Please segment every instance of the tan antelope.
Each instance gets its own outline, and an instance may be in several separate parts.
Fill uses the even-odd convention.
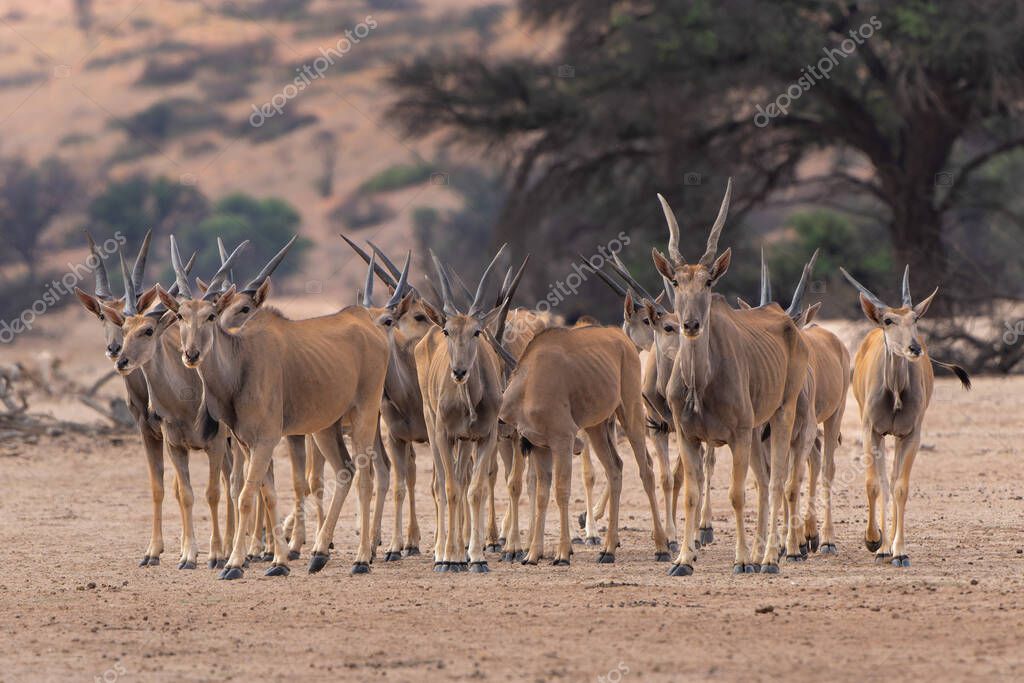
[[[669,574],[675,576],[691,576],[696,555],[696,512],[700,499],[701,441],[709,447],[729,445],[733,458],[730,498],[734,510],[737,534],[734,568],[735,573],[754,572],[744,530],[744,483],[756,437],[754,428],[770,424],[772,457],[769,491],[769,525],[761,567],[767,573],[778,573],[778,521],[783,509],[785,480],[788,475],[789,444],[799,396],[806,377],[808,350],[794,322],[776,305],[745,311],[734,310],[712,289],[729,268],[731,249],[718,256],[718,240],[726,220],[731,192],[731,179],[702,256],[696,264],[687,264],[679,250],[679,226],[666,200],[659,195],[669,229],[668,257],[652,248],[653,259],[658,271],[670,281],[675,295],[674,309],[680,319],[680,345],[666,389],[683,461],[683,488],[684,520],[680,552]]]
[[[164,495],[164,473],[163,436],[161,432],[159,415],[150,410],[148,388],[142,372],[134,372],[123,377],[127,394],[129,410],[135,420],[141,435],[146,456],[152,501],[152,521],[150,542],[139,566],[158,566],[164,547],[162,533],[162,506]],[[115,298],[110,288],[109,279],[104,262],[90,233],[85,231],[91,254],[96,260],[94,294],[90,295],[76,286],[75,293],[84,308],[95,316],[102,324],[106,345],[105,353],[108,359],[116,363],[123,347],[124,331],[104,313],[104,306],[116,309],[124,308],[125,300]],[[143,294],[143,273],[151,235],[148,231],[133,267],[131,280],[135,295]],[[190,271],[195,260],[194,253],[186,266],[186,271]],[[229,531],[233,531],[233,520],[229,509],[228,523]],[[176,498],[180,501],[176,480],[174,488]],[[178,288],[175,284],[170,291],[175,294]]]
[[[469,516],[468,571],[483,573],[489,571],[483,549],[485,487],[498,436],[498,413],[503,383],[501,362],[486,327],[500,314],[500,307],[486,312],[484,302],[495,263],[505,250],[504,245],[485,270],[469,307],[464,314],[457,308],[452,295],[450,279],[440,261],[432,255],[442,293],[442,310],[426,309],[435,326],[415,347],[415,356],[430,446],[435,464],[434,487],[437,521],[434,557],[436,571],[464,571],[467,567],[467,548],[463,516]]]
[[[183,367],[180,361],[180,342],[175,315],[162,306],[146,311],[157,298],[156,285],[138,297],[122,253],[120,259],[125,282],[124,308],[120,311],[108,306],[103,307],[104,315],[122,330],[123,345],[116,363],[117,371],[124,377],[141,370],[148,387],[150,408],[159,418],[165,451],[175,470],[183,523],[182,536],[183,553],[178,564],[179,570],[196,568],[198,551],[192,514],[194,497],[191,484],[188,460],[189,450],[205,450],[209,461],[209,477],[206,492],[211,517],[210,568],[223,568],[227,558],[227,545],[222,536],[219,523],[220,480],[221,473],[230,454],[227,429],[211,417],[202,404],[202,383],[196,371]],[[248,243],[243,243],[214,276],[212,283],[217,284],[238,254]],[[229,514],[233,516],[234,504],[229,495],[228,504]],[[144,254],[140,260],[143,269],[145,262]],[[140,281],[142,273],[135,273]]]
[[[312,491],[317,518],[316,529],[322,524],[324,517],[322,501],[323,489],[323,460],[310,436],[290,435],[284,439],[292,471],[293,507],[282,526],[289,549],[289,561],[301,558],[301,548],[306,539],[305,516],[305,502]],[[238,332],[252,317],[265,315],[285,317],[279,310],[265,304],[270,297],[271,277],[298,238],[293,236],[248,283],[236,291],[232,301],[220,316],[220,324],[227,332]],[[264,502],[258,499],[258,524],[251,538],[252,542],[247,553],[247,558],[269,561],[273,558],[271,547],[262,545],[274,531],[274,523]],[[237,466],[238,474],[232,481],[232,494],[237,498],[243,484],[243,468]],[[221,292],[227,291],[234,282],[233,272],[229,271],[229,277],[222,279]],[[222,240],[217,239],[222,265],[229,256]],[[314,475],[306,461],[314,458],[321,460],[319,469]],[[240,449],[236,449],[236,464],[245,461]],[[206,293],[208,285],[200,281],[198,286]],[[268,468],[273,481],[273,465]]]
[[[232,553],[220,578],[235,579],[243,576],[246,536],[254,527],[255,495],[260,488],[272,515],[276,519],[276,494],[265,482],[274,447],[284,436],[312,434],[316,444],[335,470],[337,483],[324,524],[319,529],[308,571],[317,572],[328,562],[329,548],[341,508],[355,472],[360,505],[360,542],[352,573],[368,573],[372,555],[371,504],[372,488],[371,463],[384,455],[373,451],[387,366],[387,349],[383,335],[363,309],[350,307],[331,315],[296,322],[273,316],[254,317],[235,334],[222,328],[218,319],[234,300],[234,287],[220,295],[215,303],[191,298],[175,243],[172,238],[172,261],[184,301],[180,303],[161,289],[157,293],[166,306],[178,314],[183,364],[198,369],[204,385],[204,399],[210,414],[230,427],[237,443],[249,451],[249,463],[239,501],[241,518]],[[287,553],[279,535],[273,534],[275,560],[266,575],[279,576],[288,574]],[[338,446],[343,424],[350,427],[356,462],[344,462]]]
[[[920,445],[923,420],[932,395],[934,378],[932,363],[948,368],[956,374],[965,388],[970,389],[970,378],[963,368],[931,359],[917,326],[938,292],[937,287],[926,299],[915,305],[911,297],[908,265],[904,271],[901,307],[890,307],[857,281],[843,268],[841,273],[857,288],[863,313],[876,327],[868,333],[858,348],[854,361],[853,390],[860,409],[865,453],[868,515],[865,543],[869,551],[876,552],[876,562],[888,562],[897,567],[911,566],[905,544],[905,515],[911,469]],[[895,438],[891,488],[885,472],[885,438],[889,434]],[[891,498],[891,525],[886,525],[886,510]]]
[[[418,380],[415,353],[416,344],[434,327],[426,312],[429,306],[408,282],[409,257],[401,270],[373,243],[369,241],[374,257],[368,254],[350,239],[342,235],[351,248],[367,263],[369,269],[362,296],[372,300],[373,285],[370,273],[374,273],[394,292],[384,307],[369,309],[372,317],[387,335],[389,347],[389,362],[382,412],[387,453],[392,463],[395,515],[391,541],[384,557],[384,561],[396,561],[403,556],[419,556],[420,533],[415,504],[416,465],[414,443],[428,443],[429,435],[424,416],[421,388]],[[409,502],[407,531],[403,526],[403,508],[406,495]],[[374,260],[379,257],[387,270],[382,269]]]
[[[639,465],[641,478],[651,506],[656,559],[667,561],[669,557],[667,542],[658,513],[653,472],[644,437],[644,410],[641,392],[640,361],[633,344],[621,330],[603,327],[549,328],[533,338],[512,375],[502,401],[501,420],[515,427],[524,440],[523,445],[536,470],[536,494],[529,551],[522,563],[535,564],[542,558],[545,520],[553,473],[555,482],[555,496],[560,516],[560,540],[554,556],[553,565],[569,565],[571,550],[568,511],[573,447],[578,431],[584,430],[608,477],[610,493],[608,532],[597,562],[613,563],[618,544],[619,508],[622,479],[622,463],[612,439],[612,422],[618,417]]]
[[[803,299],[818,253],[817,249],[805,267],[786,312],[801,330],[809,353],[808,376],[801,394],[791,439],[793,464],[786,485],[786,555],[788,561],[801,561],[812,550],[828,555],[837,553],[833,528],[831,495],[835,469],[835,453],[841,441],[840,431],[850,379],[850,355],[844,343],[834,334],[812,322],[820,306],[820,302],[804,308]],[[762,266],[760,307],[768,306],[772,299],[769,273],[762,254]],[[805,463],[809,466],[807,514],[801,525],[799,500]],[[825,512],[823,527],[819,536],[816,506],[818,474],[822,477]],[[754,460],[759,490],[768,484],[766,468],[756,466],[767,462],[767,453],[764,447],[763,458]],[[823,425],[820,439],[817,425]]]

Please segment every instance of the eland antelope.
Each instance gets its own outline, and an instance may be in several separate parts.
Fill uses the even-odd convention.
[[[905,515],[911,469],[920,445],[923,420],[933,392],[933,363],[953,370],[965,388],[970,389],[970,378],[963,368],[931,359],[917,326],[938,292],[938,287],[925,299],[915,305],[911,297],[908,264],[903,275],[901,307],[890,307],[856,280],[843,268],[842,273],[859,292],[860,305],[866,317],[875,326],[862,341],[855,356],[852,385],[862,421],[868,512],[867,527],[864,538],[868,550],[876,553],[876,562],[891,562],[894,567],[910,566],[905,544]],[[888,434],[896,438],[891,487],[885,472],[885,438]],[[891,499],[891,525],[886,525],[886,511]]]
[[[696,555],[696,512],[700,497],[701,441],[709,447],[728,445],[733,457],[730,497],[734,510],[737,534],[734,567],[735,573],[754,572],[743,525],[744,483],[756,437],[754,429],[767,423],[771,428],[772,464],[769,487],[769,525],[761,567],[764,572],[777,573],[778,520],[784,505],[784,482],[788,472],[789,444],[799,396],[806,376],[808,352],[796,324],[776,305],[745,311],[734,310],[712,289],[729,269],[731,249],[718,256],[718,241],[727,216],[732,184],[730,180],[703,254],[696,264],[687,264],[679,250],[679,226],[666,200],[659,195],[670,233],[667,257],[655,248],[651,253],[658,271],[669,280],[674,291],[674,309],[680,321],[679,347],[666,390],[683,462],[684,523],[679,555],[669,573],[674,576],[691,576]]]
[[[555,481],[555,496],[560,515],[560,538],[553,565],[569,565],[571,550],[568,511],[572,454],[577,432],[584,430],[596,455],[606,471],[610,493],[608,532],[597,562],[613,563],[618,545],[619,509],[622,479],[622,463],[612,439],[612,422],[618,418],[636,458],[653,517],[653,536],[657,560],[668,561],[669,555],[667,541],[658,512],[653,472],[644,437],[644,410],[641,392],[640,361],[633,344],[622,331],[614,328],[588,326],[573,328],[555,328],[542,331],[533,338],[512,375],[502,401],[501,420],[516,428],[536,472],[536,489],[530,545],[523,564],[536,564],[542,556],[545,520],[553,473]]]
[[[148,388],[143,373],[138,371],[122,377],[125,385],[129,410],[139,429],[146,455],[152,502],[151,539],[139,566],[157,566],[164,548],[162,533],[162,506],[164,495],[164,473],[163,436],[160,429],[160,417],[150,409]],[[85,231],[91,255],[96,259],[94,294],[89,294],[77,287],[74,292],[84,308],[95,316],[102,324],[106,346],[105,353],[108,359],[116,363],[123,347],[124,335],[122,328],[104,313],[104,307],[123,309],[126,300],[115,298],[110,288],[109,277],[103,260],[90,233]],[[143,273],[151,235],[148,231],[135,261],[131,279],[135,296],[143,295]],[[190,271],[196,259],[194,253],[186,265],[186,271]],[[228,522],[229,531],[233,529],[232,513],[229,509]],[[176,479],[174,485],[175,496],[180,501]],[[176,293],[176,284],[170,291]]]
[[[440,261],[432,254],[442,294],[442,310],[426,309],[435,327],[415,346],[415,356],[430,446],[434,459],[434,491],[437,519],[434,559],[436,571],[464,571],[467,567],[467,545],[464,538],[464,515],[469,516],[468,571],[483,573],[489,571],[483,548],[485,486],[498,438],[498,413],[503,385],[501,360],[496,349],[500,347],[486,328],[500,315],[501,308],[485,310],[485,298],[495,264],[505,250],[503,246],[483,273],[469,307],[464,314],[455,304],[448,275]]]
[[[189,450],[205,450],[209,460],[209,476],[206,492],[211,517],[210,568],[223,568],[227,558],[227,545],[222,537],[219,522],[220,480],[225,464],[230,464],[227,429],[209,415],[203,404],[202,382],[196,372],[183,366],[180,361],[180,343],[176,316],[160,304],[147,311],[157,298],[156,286],[137,297],[133,281],[142,279],[141,271],[130,276],[122,253],[120,259],[125,282],[124,308],[120,311],[104,305],[103,310],[107,318],[122,329],[123,345],[116,363],[117,371],[126,378],[141,370],[147,384],[150,409],[159,417],[164,447],[175,471],[182,515],[182,554],[178,566],[179,570],[196,568],[198,551],[192,514],[194,497],[191,484],[188,460]],[[211,281],[216,286],[245,245],[246,241],[232,254]],[[234,503],[229,495],[228,504],[229,516],[234,517]],[[142,255],[140,269],[144,268],[145,259]]]
[[[387,365],[387,348],[384,337],[364,310],[351,306],[331,315],[296,322],[276,316],[254,317],[236,333],[225,330],[218,320],[234,300],[235,288],[231,287],[213,302],[192,298],[172,236],[172,261],[184,302],[180,302],[159,288],[158,296],[178,316],[183,364],[197,369],[203,381],[205,403],[212,416],[229,426],[238,444],[249,451],[249,461],[239,501],[241,519],[234,546],[221,578],[234,579],[242,577],[246,536],[254,527],[255,495],[261,488],[272,517],[276,520],[276,494],[265,482],[274,447],[284,436],[310,434],[339,477],[325,521],[319,530],[308,570],[316,573],[328,562],[329,548],[340,511],[355,472],[360,505],[360,542],[352,573],[367,573],[372,555],[371,504],[371,463],[382,456],[374,446]],[[271,577],[288,574],[286,547],[274,533],[274,564],[266,571]],[[338,444],[343,422],[350,427],[356,462],[344,462]]]

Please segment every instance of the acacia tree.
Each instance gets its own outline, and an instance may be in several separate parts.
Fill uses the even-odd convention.
[[[737,214],[799,185],[802,200],[845,209],[867,206],[887,228],[896,263],[911,263],[915,281],[965,291],[993,281],[979,276],[1006,257],[975,252],[967,261],[949,243],[949,232],[967,213],[1004,211],[1009,187],[988,188],[984,207],[973,200],[975,186],[994,161],[1024,146],[1021,112],[1024,51],[1021,5],[993,0],[904,0],[900,2],[838,2],[831,0],[564,0],[519,0],[520,18],[538,30],[556,30],[565,34],[561,52],[545,58],[493,60],[455,53],[425,55],[399,68],[391,80],[400,95],[389,113],[411,135],[447,130],[457,142],[486,149],[503,159],[509,194],[498,227],[499,236],[525,248],[532,239],[552,245],[550,232],[577,223],[601,228],[609,223],[650,226],[662,234],[653,192],[664,192],[684,217],[718,202],[726,174],[737,178]],[[810,160],[822,171],[797,173]],[[695,225],[694,244],[705,226]]]

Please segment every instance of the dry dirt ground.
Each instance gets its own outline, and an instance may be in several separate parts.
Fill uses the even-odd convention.
[[[160,567],[136,568],[149,537],[149,495],[140,445],[136,436],[94,442],[72,435],[0,446],[0,546],[6,569],[0,577],[0,680],[196,680],[311,676],[365,680],[521,679],[546,680],[833,679],[887,678],[1016,679],[1024,678],[1024,537],[1024,473],[1019,426],[1024,380],[980,379],[969,395],[943,377],[928,421],[925,447],[916,464],[908,513],[910,569],[876,566],[861,541],[865,517],[862,473],[856,461],[859,428],[851,400],[838,461],[836,511],[839,556],[783,566],[781,576],[731,575],[733,528],[725,492],[729,457],[722,453],[715,477],[715,543],[702,552],[694,577],[669,578],[666,564],[655,564],[635,466],[626,451],[622,547],[615,565],[597,565],[595,549],[578,547],[570,568],[509,566],[491,558],[491,574],[433,574],[428,556],[374,565],[371,575],[354,577],[348,572],[357,541],[353,502],[347,502],[331,562],[320,576],[305,573],[305,553],[288,578],[267,579],[258,564],[241,581],[223,582],[208,570],[178,571],[175,566],[179,518],[169,491],[165,504],[165,553]],[[418,494],[425,548],[432,540],[429,457],[421,451]],[[202,495],[207,465],[195,455],[197,530],[205,550],[209,521]],[[278,462],[279,490],[286,500],[287,467]],[[547,526],[552,541],[557,528],[553,514]],[[574,489],[574,509],[582,509],[580,492]]]

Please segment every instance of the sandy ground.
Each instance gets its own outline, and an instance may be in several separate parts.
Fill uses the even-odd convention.
[[[165,555],[159,568],[137,568],[149,535],[149,495],[140,445],[136,436],[95,442],[76,434],[0,446],[0,546],[9,569],[0,578],[0,679],[206,680],[324,674],[340,679],[418,680],[453,679],[595,680],[786,679],[857,679],[864,676],[1020,679],[1024,674],[1024,539],[1020,533],[1024,507],[1019,426],[1024,380],[981,379],[969,395],[943,378],[927,423],[925,449],[917,461],[908,516],[911,569],[876,566],[861,541],[865,517],[862,475],[855,461],[859,429],[851,401],[837,473],[836,514],[840,556],[784,566],[779,577],[731,575],[733,524],[725,494],[728,455],[721,455],[715,478],[715,543],[703,552],[694,577],[668,578],[666,564],[655,564],[635,466],[627,454],[622,546],[615,565],[596,565],[596,549],[578,547],[570,568],[509,566],[492,559],[490,575],[434,574],[427,557],[375,564],[369,576],[348,575],[357,540],[354,507],[348,503],[336,536],[337,550],[322,575],[305,574],[306,553],[289,578],[267,579],[258,565],[237,582],[218,582],[209,570],[178,571],[174,559],[180,524],[169,492],[165,505]],[[426,547],[433,539],[428,456],[420,453],[419,500]],[[210,522],[201,493],[207,464],[196,454],[197,528],[205,552]],[[547,528],[552,541],[557,528],[553,514]],[[574,490],[574,508],[582,509],[581,494]]]

